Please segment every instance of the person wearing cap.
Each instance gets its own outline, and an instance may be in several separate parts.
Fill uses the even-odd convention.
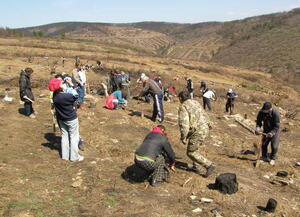
[[[36,118],[36,113],[33,108],[32,104],[34,103],[34,97],[31,86],[31,76],[33,72],[33,69],[31,68],[26,68],[20,72],[19,85],[20,90],[19,91],[21,100],[24,102],[25,115],[31,118]]]
[[[153,107],[153,111],[151,120],[155,122],[158,115],[159,117],[159,121],[161,124],[164,120],[164,116],[163,99],[163,92],[162,88],[158,83],[146,76],[145,77],[141,77],[141,81],[146,84],[145,85],[143,89],[139,95],[139,97],[145,96],[149,94],[153,97],[153,102],[154,100]]]
[[[261,161],[266,162],[270,162],[271,165],[275,165],[276,155],[278,151],[280,135],[280,113],[272,107],[272,103],[270,102],[265,102],[262,107],[257,116],[255,134],[258,135],[264,134],[262,136],[262,156]],[[268,146],[270,142],[271,144],[271,148],[270,161],[269,161],[267,151],[268,153]]]
[[[233,113],[235,98],[239,97],[238,96],[232,89],[229,89],[226,95],[227,99],[226,105],[225,106],[226,112],[230,112],[230,114],[234,114]]]
[[[150,78],[144,74],[146,73],[142,73],[140,77],[137,79],[137,83],[140,84],[142,84],[143,88],[145,87],[146,83],[146,81]],[[150,95],[149,97],[149,93],[147,93],[143,96],[145,97],[145,102],[149,104],[150,104],[151,100]]]
[[[150,183],[152,186],[156,186],[160,184],[168,179],[169,175],[168,169],[166,167],[166,161],[165,157],[166,157],[172,170],[174,170],[175,162],[175,154],[168,140],[166,130],[163,125],[159,125],[152,128],[151,132],[146,136],[143,142],[135,152],[135,164],[139,167],[149,172],[150,174]]]
[[[49,81],[48,87],[50,91],[53,91],[53,104],[56,112],[56,116],[60,127],[61,133],[61,151],[62,151],[61,155],[63,160],[71,161],[75,162],[76,161],[81,161],[85,158],[83,156],[79,155],[78,151],[79,137],[79,124],[77,116],[75,102],[78,98],[78,95],[73,88],[73,93],[69,92],[65,92],[67,87],[63,84],[63,79],[54,78]]]

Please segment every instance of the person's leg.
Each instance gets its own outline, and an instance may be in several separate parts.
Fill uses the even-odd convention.
[[[61,132],[61,156],[63,160],[69,160],[70,156],[70,150],[69,135],[68,130],[69,132],[69,127],[67,125],[64,121],[58,120]]]
[[[80,157],[80,155],[78,153],[79,134],[79,123],[77,117],[75,120],[69,121],[68,122],[70,138],[70,160],[73,161],[78,161]]]
[[[193,92],[190,92],[190,96],[192,100],[193,98]]]
[[[164,115],[163,100],[163,95],[162,93],[158,95],[157,96],[158,100],[158,104],[157,108],[158,110],[158,114],[160,118],[160,122],[163,122],[164,120]]]
[[[270,159],[272,160],[276,160],[276,153],[277,155],[280,140],[280,136],[279,134],[281,133],[276,133],[278,134],[275,134],[271,140],[271,150],[272,148]]]
[[[151,183],[163,182],[165,179],[166,181],[169,175],[168,171],[165,167],[165,160],[163,156],[159,156],[156,160],[154,166],[155,169],[154,169],[152,177],[152,181]]]
[[[159,104],[157,95],[156,94],[153,98],[153,109],[152,118],[150,118],[154,121],[155,121],[158,113],[158,108]]]
[[[201,155],[199,151],[199,147],[203,144],[204,141],[207,136],[208,132],[208,128],[204,127],[198,133],[194,133],[190,138],[188,144],[187,151],[187,155],[192,161],[197,163],[206,168],[206,169],[213,164],[210,160],[206,159],[205,157]]]
[[[203,108],[205,111],[206,107],[206,99],[207,98],[203,97]]]
[[[206,103],[209,111],[211,111],[212,107],[211,109],[211,104],[210,99],[206,98],[207,103]]]
[[[78,100],[80,106],[83,102],[82,100],[83,94],[82,86],[78,86],[77,88],[77,92],[79,96],[78,95]]]
[[[265,136],[263,136],[261,141],[262,143],[262,148],[261,146],[262,152],[262,157],[263,159],[267,159],[268,157],[267,153],[268,151],[268,145],[270,141],[270,139]]]
[[[31,112],[31,107],[30,109],[31,105],[31,102],[24,102],[25,115],[28,116],[30,116]]]
[[[225,108],[227,113],[228,112],[229,112],[230,105],[229,100],[227,100]]]

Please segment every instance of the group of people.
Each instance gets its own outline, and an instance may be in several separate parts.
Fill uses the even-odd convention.
[[[82,106],[84,99],[84,91],[86,79],[84,71],[77,63],[72,75],[58,75],[49,81],[48,87],[52,94],[51,98],[56,117],[61,133],[61,153],[62,159],[75,162],[81,161],[85,158],[79,154],[79,150],[82,143],[79,133],[79,124],[77,114],[77,108]],[[187,155],[193,162],[192,170],[198,174],[208,178],[216,169],[216,164],[201,154],[201,147],[204,143],[212,126],[210,119],[202,107],[198,101],[194,100],[189,87],[186,91],[181,91],[178,95],[180,105],[178,111],[178,120],[181,143],[187,146]],[[166,161],[173,171],[176,162],[175,154],[167,136],[167,130],[165,126],[160,124],[152,128],[151,132],[147,135],[142,143],[135,153],[134,161],[137,166],[149,172],[149,178],[151,186],[156,186],[167,180],[169,176],[169,171],[166,165]],[[257,116],[255,133],[262,136],[262,161],[274,165],[279,145],[280,129],[280,115],[278,111],[273,108],[271,102],[265,102]],[[138,97],[152,96],[153,100],[153,105],[152,122],[157,120],[161,123],[164,121],[164,110],[163,106],[164,92],[160,78],[151,79],[143,73],[138,81],[144,86]],[[31,118],[35,118],[35,112],[32,105],[34,98],[31,88],[30,78],[33,72],[32,68],[27,68],[21,71],[20,78],[20,96],[22,101],[24,101],[25,114]],[[112,109],[117,109],[120,104],[127,104],[129,90],[123,87],[121,82],[121,88],[118,88],[109,95],[106,100],[111,97],[111,103]],[[230,88],[227,95],[226,111],[232,112],[236,95]],[[210,91],[208,87],[204,82],[200,84],[203,96]],[[269,157],[267,151],[270,142],[272,151]],[[202,174],[200,165],[207,170]],[[191,78],[187,83],[192,86]],[[122,72],[116,76],[124,74]],[[174,97],[176,95],[173,88]]]
[[[212,110],[211,101],[211,100],[215,101],[217,98],[215,91],[209,88],[206,82],[202,81],[201,80],[200,87],[200,92],[202,96],[203,102],[203,109],[206,110],[206,108],[210,111]],[[226,112],[230,112],[230,114],[233,114],[234,105],[235,103],[235,99],[239,96],[230,88],[227,93],[226,95],[227,101],[226,100],[225,110]],[[186,77],[186,88],[190,95],[190,98],[193,99],[194,97],[194,87],[192,79]]]

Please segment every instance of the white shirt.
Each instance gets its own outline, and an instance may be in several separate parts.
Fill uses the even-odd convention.
[[[86,83],[86,77],[85,70],[80,70],[79,69],[78,74],[82,83]]]
[[[215,97],[215,95],[213,91],[209,90],[208,91],[204,93],[203,97],[210,99],[214,99]]]

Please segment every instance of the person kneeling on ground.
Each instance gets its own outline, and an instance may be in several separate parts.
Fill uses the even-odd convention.
[[[124,91],[115,91],[110,95],[108,96],[104,102],[104,107],[106,107],[108,109],[113,110],[113,109],[117,110],[121,104],[122,105],[127,106],[127,100],[125,99],[126,95],[126,92]]]
[[[140,146],[135,153],[135,164],[139,167],[151,173],[150,178],[150,183],[152,186],[156,186],[160,184],[168,179],[169,175],[168,169],[166,167],[166,162],[164,156],[165,156],[169,159],[171,169],[173,170],[175,165],[175,154],[170,144],[166,135],[166,129],[162,124],[157,126],[153,127],[152,131],[146,136],[143,142]]]
[[[78,151],[79,135],[79,124],[77,116],[76,109],[74,105],[78,97],[75,94],[64,92],[66,89],[66,87],[61,79],[54,78],[49,81],[48,87],[50,91],[54,91],[53,96],[53,104],[55,108],[57,120],[58,120],[61,132],[61,148],[62,152],[61,155],[63,160],[69,160],[74,162],[77,161],[81,161],[85,158],[83,156],[79,155]]]
[[[190,94],[186,91],[181,91],[178,96],[181,104],[179,108],[178,115],[179,125],[181,137],[181,141],[185,146],[187,142],[187,154],[189,158],[193,161],[193,168],[195,172],[201,175],[198,168],[198,164],[206,168],[206,173],[203,177],[207,177],[212,174],[216,167],[211,161],[207,159],[199,153],[199,149],[200,149],[209,133],[209,130],[211,127],[209,118],[206,113],[202,109],[199,102],[194,100],[190,99]]]

